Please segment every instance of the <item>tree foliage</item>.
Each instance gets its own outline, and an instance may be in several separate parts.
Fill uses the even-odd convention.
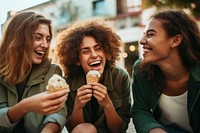
[[[200,17],[200,0],[143,0],[143,3],[145,7],[148,7],[154,5],[159,8],[167,7],[172,8],[185,8],[190,10],[192,14],[196,17]]]

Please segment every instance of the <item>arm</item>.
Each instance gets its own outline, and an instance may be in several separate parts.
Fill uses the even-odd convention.
[[[106,119],[106,123],[111,132],[120,132],[121,126],[122,128],[123,121],[121,117],[120,117],[116,111],[114,106],[108,94],[107,89],[105,86],[99,83],[91,83],[91,84],[93,87],[93,95],[97,100],[99,104],[103,107]]]
[[[95,86],[93,87],[94,91],[94,95],[96,90],[97,91],[96,94],[99,95],[97,98],[101,106],[104,107],[104,111],[106,118],[106,123],[109,128],[111,132],[126,132],[130,119],[130,115],[131,99],[130,94],[131,96],[130,89],[130,79],[128,73],[121,69],[114,68],[112,72],[112,86],[109,86],[112,88],[109,88],[111,97],[108,95],[106,87],[98,83],[93,83],[91,84]],[[113,98],[115,99],[110,99]],[[113,85],[113,89],[112,87]]]
[[[133,73],[133,79],[134,81],[132,85],[132,90],[134,103],[131,109],[131,114],[133,119],[133,123],[135,126],[137,132],[140,133],[146,133],[150,131],[151,129],[156,128],[163,128],[159,123],[154,117],[153,113],[151,109],[154,109],[156,105],[159,98],[159,96],[155,89],[154,89],[152,84],[151,81],[148,80],[146,75],[145,75],[138,70],[139,69],[137,65],[135,66],[134,64]]]
[[[151,129],[149,133],[168,133],[166,131],[161,128],[155,128]]]
[[[82,108],[84,107],[87,102],[91,100],[92,94],[91,85],[84,85],[78,89],[77,92],[77,93],[73,109],[71,116],[69,117],[69,121],[68,121],[70,125],[70,126],[72,129],[79,124],[84,122],[85,121],[83,116],[83,112]]]
[[[12,124],[18,121],[23,117],[24,117],[26,113],[31,112],[33,112],[38,113],[46,115],[51,114],[57,112],[62,108],[64,107],[66,99],[68,94],[68,90],[64,90],[53,93],[43,92],[27,98],[25,99],[24,99],[10,108],[8,111],[8,116]],[[23,107],[23,111],[22,109]]]
[[[109,128],[111,132],[115,133],[120,132],[120,130],[122,126],[123,122],[122,118],[118,115],[111,101],[107,103],[107,105],[102,108],[104,108],[104,112],[106,117],[106,121]]]

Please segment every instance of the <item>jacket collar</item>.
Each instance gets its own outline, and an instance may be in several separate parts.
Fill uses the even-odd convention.
[[[194,66],[191,68],[191,73],[190,74],[192,78],[195,82],[200,82],[200,66],[198,65]]]

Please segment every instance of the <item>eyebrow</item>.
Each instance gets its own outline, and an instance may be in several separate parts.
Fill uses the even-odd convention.
[[[84,48],[80,48],[80,50],[87,49],[89,49],[89,47],[82,47]],[[94,48],[98,46],[102,46],[98,43],[97,42],[95,46],[94,47]]]
[[[150,29],[146,31],[146,33],[153,32],[157,33],[157,31],[153,29]],[[145,32],[144,31],[144,33],[145,33]]]
[[[33,33],[37,35],[44,36],[43,34],[39,33],[35,32],[37,33]]]

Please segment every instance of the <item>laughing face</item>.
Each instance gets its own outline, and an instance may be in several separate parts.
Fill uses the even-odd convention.
[[[80,46],[79,57],[79,62],[78,62],[82,67],[85,73],[86,73],[91,70],[96,70],[100,72],[100,74],[103,74],[104,69],[106,61],[106,57],[103,49],[101,45],[97,43],[95,39],[94,38],[90,36],[85,36],[87,37],[84,37],[82,42]]]
[[[32,59],[32,63],[35,64],[40,64],[42,62],[43,58],[47,52],[48,51],[51,39],[50,32],[49,34],[49,29],[48,25],[44,24],[40,24],[36,31],[34,33],[34,37],[33,50],[31,55]]]
[[[168,59],[171,55],[172,51],[171,46],[173,39],[173,38],[168,37],[168,36],[162,25],[162,21],[160,21],[157,19],[152,19],[150,20],[149,20],[145,28],[143,37],[141,38],[139,42],[142,46],[143,50],[143,63],[158,65],[162,62]]]

